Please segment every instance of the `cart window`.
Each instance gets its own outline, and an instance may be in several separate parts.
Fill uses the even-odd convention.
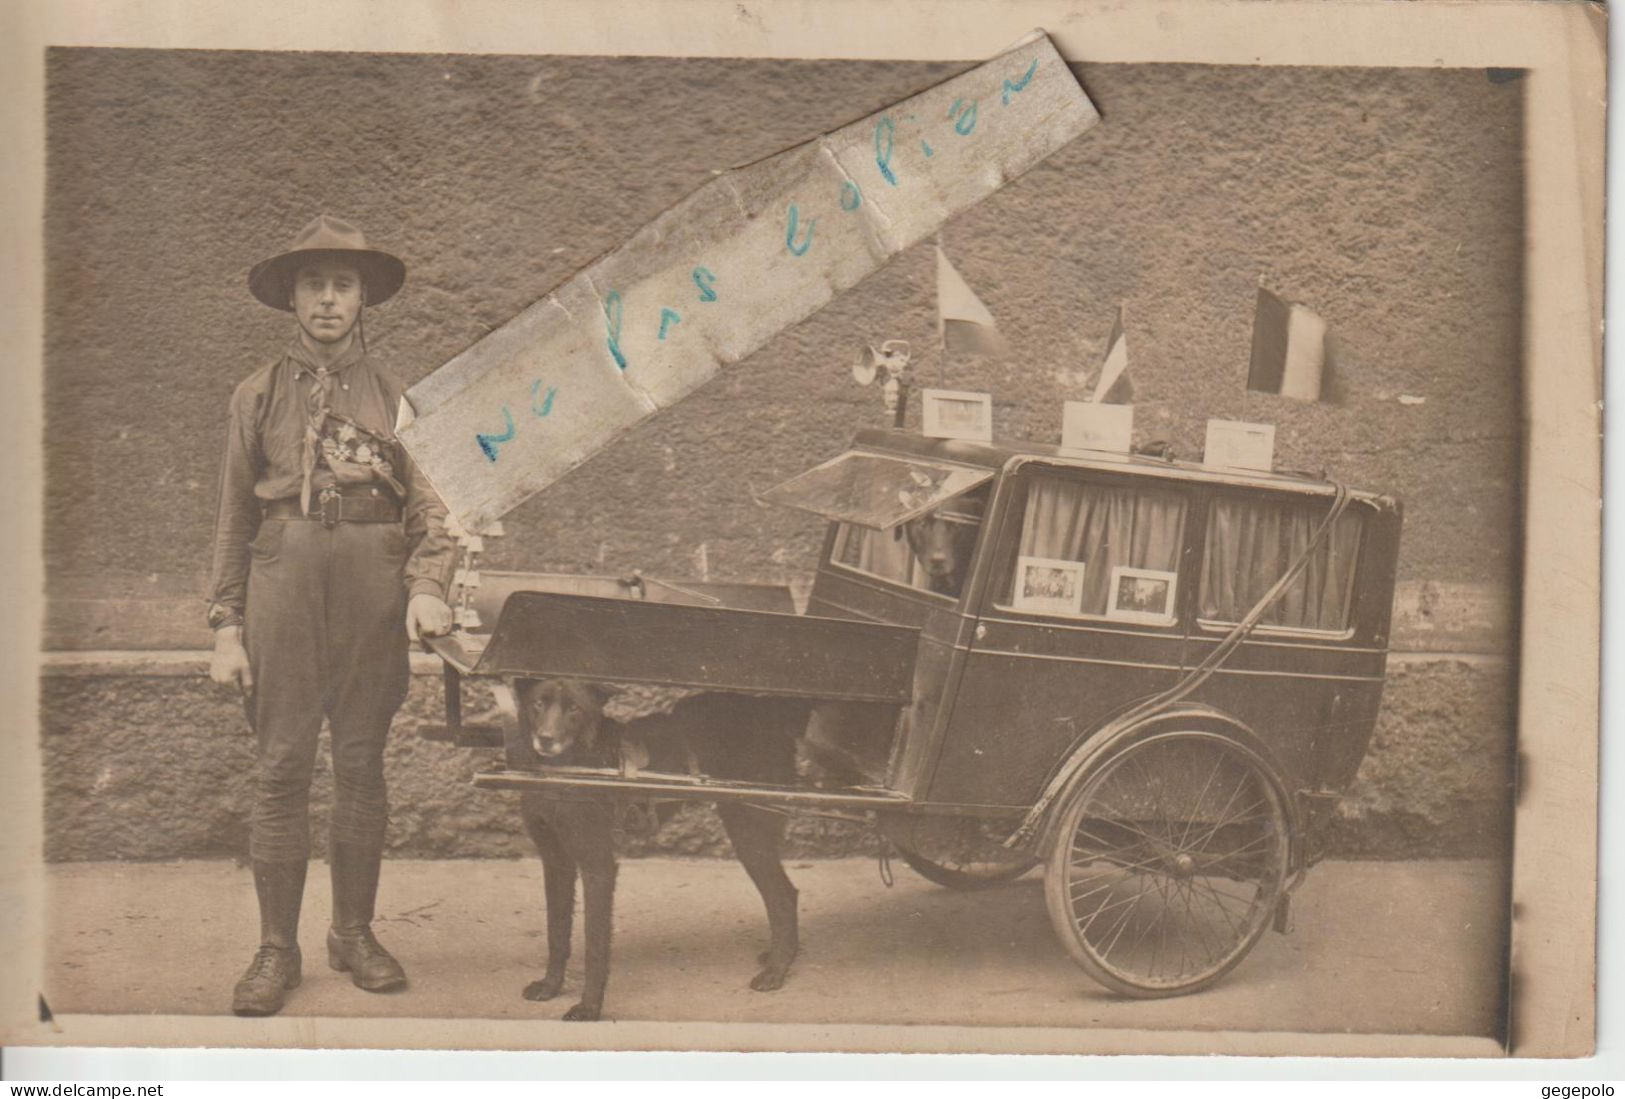
[[[831,562],[920,590],[957,598],[961,593],[983,516],[987,494],[985,486],[949,500],[925,514],[889,530],[844,523],[838,525]]]
[[[951,499],[991,480],[994,472],[919,459],[907,459],[853,451],[845,453],[761,494],[762,501],[809,511],[832,520],[886,531],[938,507]]]
[[[1001,607],[1065,615],[1100,617],[1153,624],[1169,624],[1176,618],[1178,565],[1183,542],[1187,501],[1181,493],[1154,489],[1102,486],[1051,475],[1036,475],[1029,480],[1018,555],[1000,596]]]
[[[1243,618],[1304,550],[1326,512],[1326,505],[1255,499],[1215,498],[1207,528],[1200,597],[1202,619],[1231,624]],[[1351,509],[1339,518],[1300,574],[1261,619],[1261,625],[1321,632],[1343,632],[1348,626],[1362,517]]]

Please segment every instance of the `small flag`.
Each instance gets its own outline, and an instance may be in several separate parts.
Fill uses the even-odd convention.
[[[1330,395],[1326,366],[1327,325],[1323,319],[1303,305],[1283,300],[1260,286],[1258,294],[1247,388],[1306,401],[1318,401]]]
[[[938,246],[937,251],[937,267],[939,334],[943,350],[1001,357],[1006,354],[1007,348],[991,313],[975,294]]]
[[[1126,339],[1123,328],[1123,310],[1120,305],[1108,343],[1103,366],[1092,397],[1092,402],[1112,404],[1133,404],[1133,388],[1127,373],[1127,356]]]

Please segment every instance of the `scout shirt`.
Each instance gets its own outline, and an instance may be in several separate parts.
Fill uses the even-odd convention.
[[[280,357],[243,381],[233,393],[213,545],[209,621],[214,628],[242,622],[250,560],[248,546],[258,532],[264,504],[284,498],[315,500],[315,493],[339,480],[354,482],[358,473],[399,486],[408,551],[404,573],[408,597],[424,592],[446,599],[458,547],[445,528],[446,508],[393,435],[393,428],[404,390],[394,376],[368,358],[358,340],[323,372],[296,336]],[[343,478],[328,463],[338,430],[350,435],[346,422],[380,441],[361,453],[377,466],[369,475],[364,468],[342,462]],[[326,452],[313,427],[320,424]],[[353,439],[345,453],[355,455]]]

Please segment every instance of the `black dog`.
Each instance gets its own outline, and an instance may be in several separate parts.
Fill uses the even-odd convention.
[[[521,682],[518,686],[519,727],[509,732],[508,759],[515,766],[551,765],[621,769],[627,757],[648,752],[639,769],[680,774],[695,770],[711,778],[786,786],[795,780],[795,739],[806,727],[808,704],[799,701],[723,694],[698,694],[677,702],[669,712],[638,718],[623,725],[605,716],[606,689],[584,681],[559,678]],[[522,794],[522,818],[544,864],[549,959],[545,976],[524,988],[525,999],[545,1002],[561,992],[571,945],[575,883],[578,873],[583,885],[586,953],[582,999],[564,1014],[565,1021],[597,1020],[601,1014],[609,968],[613,901],[617,864],[614,850],[615,804],[604,798],[575,798],[536,791]],[[762,992],[780,988],[798,949],[797,892],[783,870],[780,853],[784,828],[783,815],[742,803],[722,801],[715,805],[736,854],[764,899],[771,942],[749,987]]]
[[[985,507],[986,496],[984,490],[972,490],[898,527],[896,537],[905,538],[912,554],[926,574],[927,588],[933,592],[958,598],[963,587],[966,570],[974,550]]]

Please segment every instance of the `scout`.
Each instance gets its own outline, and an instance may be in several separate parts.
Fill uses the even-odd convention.
[[[367,353],[362,312],[397,293],[406,271],[399,258],[368,246],[358,228],[324,215],[309,223],[288,248],[251,268],[248,289],[264,305],[295,314],[298,331],[279,356],[238,385],[232,397],[214,539],[209,620],[215,639],[210,674],[215,683],[240,689],[258,746],[250,850],[261,921],[261,945],[235,989],[233,1011],[245,1015],[273,1015],[302,977],[297,927],[310,847],[309,794],[320,726],[329,723],[334,779],[328,846],[334,906],[327,944],[329,963],[368,992],[404,987],[405,972],[370,931],[387,820],[383,752],[391,720],[406,697],[409,642],[449,630],[452,617],[445,600],[456,547],[444,527],[445,508],[392,436],[404,387]]]

